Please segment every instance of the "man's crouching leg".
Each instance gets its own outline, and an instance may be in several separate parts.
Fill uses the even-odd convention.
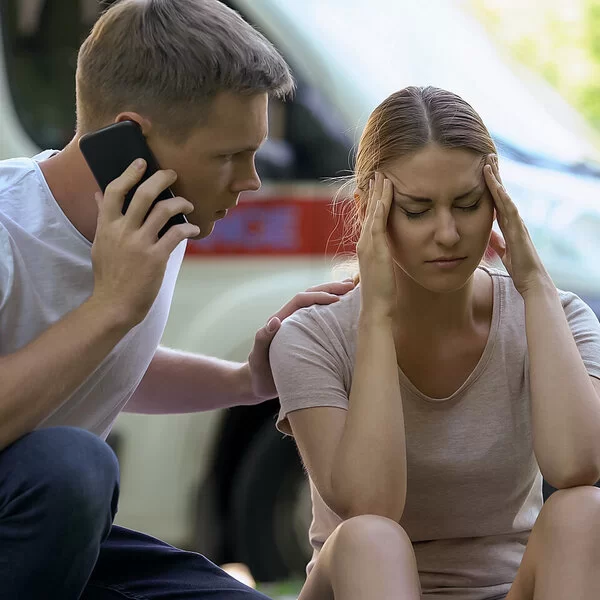
[[[33,431],[0,452],[0,587],[3,597],[14,599],[46,599],[77,600],[84,588],[97,560],[101,543],[108,536],[117,507],[119,484],[119,469],[117,459],[108,445],[98,437],[84,430],[68,427],[58,427]]]

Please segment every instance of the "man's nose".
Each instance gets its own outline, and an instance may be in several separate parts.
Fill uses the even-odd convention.
[[[234,182],[234,191],[238,192],[249,191],[258,191],[261,187],[261,180],[256,170],[254,162],[253,160],[243,173],[239,173]]]

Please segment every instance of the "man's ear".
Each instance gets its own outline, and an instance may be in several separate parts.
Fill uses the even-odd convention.
[[[120,113],[115,117],[114,122],[116,123],[128,120],[136,122],[141,127],[143,135],[147,137],[152,129],[152,124],[150,120],[136,112],[130,111]]]

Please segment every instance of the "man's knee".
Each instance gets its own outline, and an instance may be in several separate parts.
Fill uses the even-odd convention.
[[[88,520],[105,519],[109,510],[114,515],[118,493],[119,469],[116,457],[108,445],[98,437],[84,430],[70,427],[57,427],[35,431],[26,435],[3,451],[0,457],[0,469],[4,461],[17,466],[7,481],[11,488],[8,494],[16,501],[18,496],[27,496],[28,504],[41,505],[50,517],[57,512],[79,522]]]

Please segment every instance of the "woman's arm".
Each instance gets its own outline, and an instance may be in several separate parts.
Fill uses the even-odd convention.
[[[289,420],[305,463],[322,497],[337,514],[344,518],[362,514],[377,514],[399,522],[403,513],[406,496],[406,452],[403,410],[400,392],[395,345],[392,332],[392,317],[396,304],[396,286],[392,260],[386,237],[386,225],[392,199],[392,183],[378,173],[369,191],[367,214],[357,249],[361,275],[361,308],[358,326],[356,356],[348,410],[344,418],[340,411],[311,409],[291,414]]]
[[[525,319],[530,368],[530,382],[534,452],[543,475],[552,486],[559,488],[594,484],[600,477],[600,385],[589,376],[570,328],[557,291],[538,255],[515,205],[501,183],[497,157],[490,156],[484,169],[485,178],[494,199],[498,220],[504,239],[493,232],[489,242],[501,258],[525,304]]]
[[[524,295],[527,339],[529,352],[534,451],[544,478],[554,487],[561,488],[582,485],[592,485],[600,479],[600,380],[589,377],[568,323],[556,288],[550,283],[533,288]]]
[[[343,519],[362,514],[375,514],[399,521],[403,513],[406,496],[406,455],[403,411],[400,393],[395,350],[390,320],[360,317],[356,359],[348,411],[337,408],[310,408],[293,412],[287,415],[305,465],[324,501]]]

